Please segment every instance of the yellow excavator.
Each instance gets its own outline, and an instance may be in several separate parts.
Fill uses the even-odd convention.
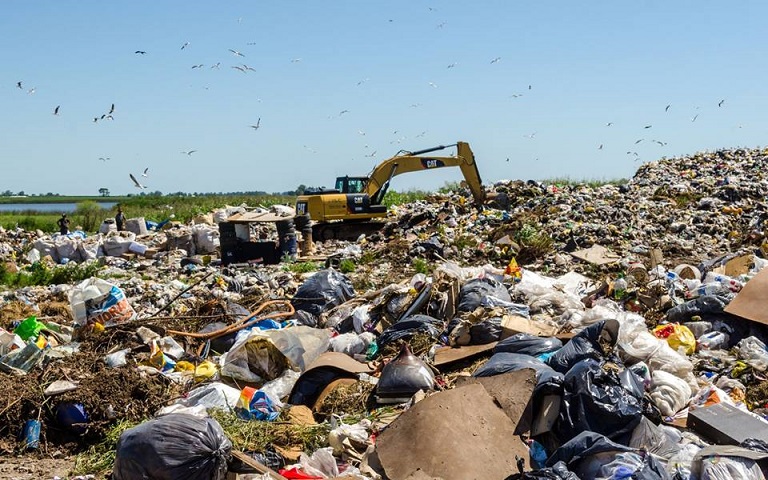
[[[300,222],[305,226],[311,221],[313,239],[322,241],[335,238],[353,240],[361,234],[374,232],[382,227],[383,222],[371,222],[370,220],[386,216],[387,208],[382,202],[393,177],[410,172],[458,166],[461,170],[467,185],[473,196],[475,203],[479,206],[485,202],[485,194],[476,164],[474,155],[468,143],[460,141],[451,145],[441,145],[431,148],[412,152],[403,151],[377,165],[367,177],[355,177],[345,176],[337,178],[335,188],[314,190],[298,196],[296,203],[297,227]],[[427,154],[454,146],[458,149],[455,156],[445,157],[428,156]]]

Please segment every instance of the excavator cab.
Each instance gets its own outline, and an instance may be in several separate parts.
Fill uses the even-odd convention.
[[[356,194],[365,192],[365,187],[368,181],[368,177],[353,177],[345,176],[343,177],[337,177],[335,187],[335,189],[342,193]]]

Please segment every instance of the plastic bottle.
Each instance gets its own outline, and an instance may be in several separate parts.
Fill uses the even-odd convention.
[[[704,283],[694,290],[688,292],[686,295],[687,298],[694,298],[707,295],[722,295],[726,294],[731,293],[731,290],[726,286],[718,282],[713,282],[709,283]]]
[[[547,453],[543,446],[538,442],[534,440],[531,440],[529,445],[530,449],[530,456],[532,463],[535,468],[544,468],[548,457]]]
[[[719,283],[724,286],[728,288],[731,292],[738,292],[742,289],[743,285],[740,281],[726,275],[718,274],[710,272],[705,276],[704,283]]]
[[[726,347],[729,340],[729,336],[723,332],[713,331],[708,333],[707,333],[698,338],[697,343],[699,350],[711,350],[720,349]]]

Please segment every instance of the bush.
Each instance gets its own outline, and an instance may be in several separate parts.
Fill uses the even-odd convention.
[[[84,231],[88,232],[92,232],[96,230],[96,226],[100,224],[106,214],[106,210],[102,209],[97,202],[90,200],[77,203],[75,214],[77,216],[81,219],[79,223]]]
[[[339,267],[339,271],[343,273],[350,273],[355,271],[356,270],[356,266],[355,262],[351,259],[345,258],[340,261]]]

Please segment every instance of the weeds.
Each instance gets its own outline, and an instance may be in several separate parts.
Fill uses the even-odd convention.
[[[345,258],[340,261],[339,266],[339,271],[343,273],[353,273],[356,269],[356,265],[353,259]]]
[[[76,283],[91,277],[96,276],[101,267],[97,262],[86,262],[79,264],[72,262],[62,266],[49,266],[47,263],[39,261],[34,263],[26,268],[17,272],[10,272],[4,264],[0,264],[0,284],[18,288],[29,286],[41,286]]]
[[[616,179],[573,179],[569,177],[557,177],[553,178],[540,180],[542,183],[563,186],[587,186],[591,188],[595,188],[607,185],[619,185],[626,184],[629,180],[624,178]]]
[[[428,275],[429,273],[429,266],[428,262],[424,259],[420,258],[414,258],[412,261],[412,266],[417,273]]]
[[[141,423],[127,420],[124,420],[117,423],[108,431],[104,440],[100,443],[92,446],[85,452],[78,455],[75,460],[75,464],[72,475],[81,475],[103,473],[112,470],[115,461],[117,442],[124,431]]]
[[[320,267],[317,263],[313,262],[295,262],[285,264],[284,269],[293,273],[306,273],[316,271],[320,269]]]

